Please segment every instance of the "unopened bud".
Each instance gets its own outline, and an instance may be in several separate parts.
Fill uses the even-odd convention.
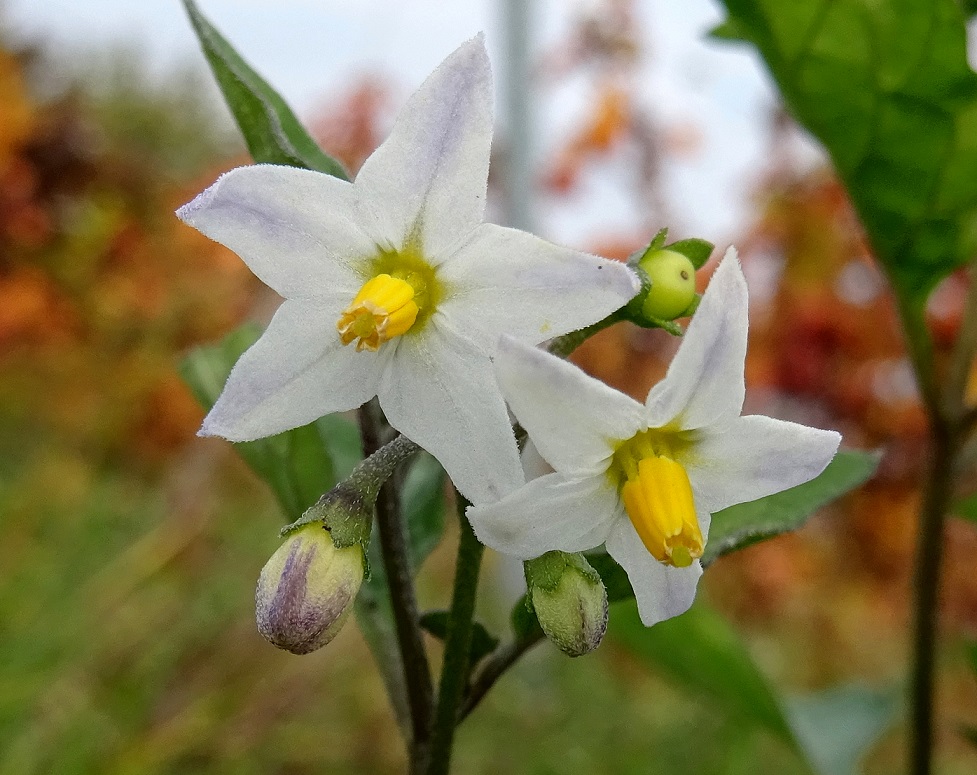
[[[667,249],[648,250],[638,261],[638,266],[649,278],[650,286],[642,304],[642,312],[646,318],[669,321],[687,314],[696,296],[695,266],[689,258],[681,253]]]
[[[256,616],[259,633],[276,646],[296,654],[306,654],[324,646],[334,638],[347,618],[364,576],[364,555],[361,543],[354,543],[344,548],[337,548],[330,533],[321,523],[312,522],[291,533],[262,569],[256,590]]]
[[[524,564],[530,600],[544,634],[562,651],[572,657],[581,656],[595,649],[600,643],[606,630],[608,611],[608,602],[605,588],[599,576],[582,555],[552,551]]]

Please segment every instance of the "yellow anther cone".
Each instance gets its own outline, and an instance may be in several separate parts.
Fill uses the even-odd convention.
[[[380,274],[366,282],[337,321],[337,328],[343,345],[350,345],[355,339],[358,352],[365,349],[376,351],[382,343],[405,333],[413,326],[420,309],[414,300],[415,290],[407,281],[385,274]]]
[[[626,510],[641,540],[652,555],[660,562],[677,567],[686,567],[703,554],[703,541],[696,514],[691,484],[683,466],[670,458],[662,456],[651,456],[639,460],[636,473],[629,477],[622,488],[621,495]]]

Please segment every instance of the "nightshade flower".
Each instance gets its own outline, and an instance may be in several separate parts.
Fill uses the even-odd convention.
[[[256,439],[309,423],[323,415],[355,408],[377,395],[390,424],[437,457],[462,493],[474,503],[496,499],[524,481],[507,413],[489,362],[502,332],[531,344],[589,325],[624,305],[639,290],[635,275],[621,264],[562,248],[523,232],[483,223],[493,117],[491,71],[481,35],[453,52],[410,98],[387,140],[366,161],[353,183],[308,170],[266,165],[235,168],[177,212],[182,220],[238,253],[259,278],[285,298],[261,339],[240,358],[199,433],[240,441]]]
[[[712,513],[734,504],[749,501],[798,485],[817,476],[833,457],[840,442],[839,434],[760,416],[740,416],[745,393],[744,370],[747,336],[748,288],[732,248],[715,273],[665,378],[651,390],[644,405],[584,374],[580,369],[543,351],[504,337],[496,359],[496,373],[511,409],[554,472],[534,479],[496,503],[471,507],[467,512],[479,540],[501,552],[527,560],[552,550],[577,553],[605,543],[607,551],[629,574],[643,623],[651,625],[684,612],[693,602]]]

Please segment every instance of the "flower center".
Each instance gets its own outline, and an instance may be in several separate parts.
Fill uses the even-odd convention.
[[[414,245],[410,244],[399,250],[380,250],[375,258],[369,262],[365,283],[337,321],[337,327],[342,343],[347,346],[356,340],[356,349],[375,351],[385,342],[411,331],[418,331],[433,314],[442,295],[442,285],[436,277],[436,269],[427,263]]]
[[[418,316],[419,308],[415,300],[415,289],[408,281],[385,274],[379,274],[366,282],[340,317],[336,325],[343,345],[350,345],[355,339],[357,351],[367,350],[376,351],[382,343],[407,332],[414,324]]]
[[[627,513],[646,548],[661,563],[676,567],[686,567],[703,555],[704,543],[696,515],[692,489],[686,470],[673,456],[682,446],[682,439],[671,440],[659,431],[648,430],[640,433],[620,446],[614,456],[614,467],[620,474],[620,494]]]

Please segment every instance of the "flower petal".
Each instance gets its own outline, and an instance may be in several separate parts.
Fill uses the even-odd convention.
[[[361,261],[376,254],[376,245],[359,226],[354,188],[351,184],[322,173],[284,166],[257,165],[233,169],[224,174],[210,187],[176,212],[181,220],[237,253],[260,280],[284,297],[295,299],[325,299],[342,298],[346,304],[364,282],[356,268]]]
[[[704,432],[686,463],[698,506],[714,512],[735,504],[754,500],[807,482],[821,473],[836,453],[841,439],[840,434],[761,416],[739,417],[724,429],[713,433]]]
[[[516,443],[502,396],[494,382],[490,362],[485,353],[436,319],[431,319],[421,333],[403,337],[382,379],[379,394],[380,403],[391,425],[436,457],[461,493],[472,503],[492,502],[514,490],[524,482]]]
[[[383,348],[377,353],[358,352],[352,347],[342,347],[334,325],[338,314],[335,308],[305,301],[286,301],[281,305],[261,338],[241,356],[231,372],[221,396],[205,419],[199,435],[220,436],[233,441],[247,441],[273,435],[308,423],[324,415],[358,407],[374,395],[385,360]]]
[[[667,566],[657,561],[646,549],[630,521],[625,518],[617,524],[605,542],[607,551],[627,573],[636,597],[640,618],[647,627],[684,613],[693,603],[702,569],[698,561],[685,568]]]
[[[542,350],[528,346],[504,335],[499,342],[495,370],[500,386],[514,414],[533,440],[544,459],[557,470],[568,474],[604,472],[618,442],[630,438],[643,428],[643,407],[636,401],[585,374],[581,369]]]
[[[493,348],[501,331],[530,344],[585,327],[600,320],[626,304],[641,289],[637,276],[623,264],[555,245],[528,233],[491,224],[481,224],[471,237],[442,267],[439,276],[451,291],[440,306],[456,328],[473,337],[478,333]]]
[[[576,552],[592,548],[603,543],[616,520],[624,517],[616,494],[603,476],[595,476],[572,480],[560,473],[552,473],[533,480],[498,502],[475,506],[468,509],[467,515],[479,540],[486,545],[502,553],[524,559],[532,559],[552,550]]]
[[[440,263],[447,248],[475,228],[483,219],[493,122],[492,72],[481,34],[461,46],[434,71],[408,101],[388,138],[366,161],[355,179],[355,186],[374,207],[379,233],[374,236],[387,239],[388,247],[398,249],[416,235],[422,238],[421,250],[432,265]]]
[[[660,427],[676,421],[684,429],[694,429],[729,421],[740,414],[745,394],[744,368],[747,340],[748,318],[748,296],[746,283],[736,255],[735,249],[731,247],[716,270],[664,379],[653,388],[646,401],[649,410],[648,423],[650,427]]]

